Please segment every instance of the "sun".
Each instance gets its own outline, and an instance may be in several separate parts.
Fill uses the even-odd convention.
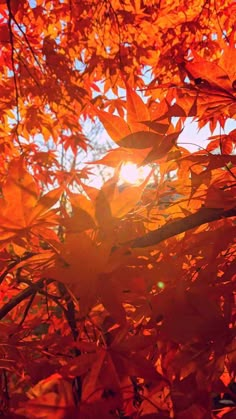
[[[122,164],[120,171],[119,177],[121,182],[126,182],[132,184],[139,184],[143,182],[151,172],[151,168],[148,166],[138,167],[136,164],[129,162]]]

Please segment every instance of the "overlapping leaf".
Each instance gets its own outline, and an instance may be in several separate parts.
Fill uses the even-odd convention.
[[[58,218],[55,210],[49,209],[56,204],[60,197],[62,192],[61,188],[54,189],[40,198],[38,188],[33,176],[29,174],[23,166],[21,161],[19,160],[12,163],[9,167],[9,173],[2,187],[2,197],[0,201],[1,211],[1,241],[3,246],[11,241],[21,245],[26,246],[31,234],[34,234],[40,238],[47,240],[51,238],[56,240],[56,236],[48,228],[58,224]]]

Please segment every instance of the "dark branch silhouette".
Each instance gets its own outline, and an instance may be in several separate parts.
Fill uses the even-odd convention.
[[[219,220],[224,218],[228,218],[236,216],[236,207],[231,209],[227,210],[216,208],[202,208],[197,212],[188,216],[169,223],[155,230],[150,232],[143,236],[134,240],[131,245],[133,248],[142,247],[146,247],[155,245],[169,238],[192,229],[198,227],[203,224]]]

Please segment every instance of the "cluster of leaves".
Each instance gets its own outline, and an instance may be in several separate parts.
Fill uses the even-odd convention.
[[[188,419],[235,418],[235,407],[214,407],[214,395],[225,393],[234,380],[236,361],[234,293],[235,267],[235,247],[236,131],[210,136],[207,148],[191,153],[177,142],[187,117],[193,117],[201,127],[209,122],[213,134],[217,122],[223,131],[226,121],[236,115],[236,63],[234,14],[236,5],[227,1],[206,1],[98,0],[64,1],[42,0],[0,0],[1,129],[0,204],[0,331],[1,414],[9,418],[73,418]],[[85,184],[92,165],[80,169],[76,158],[81,148],[86,151],[89,143],[83,132],[83,121],[100,121],[117,147],[95,163],[114,168],[114,174],[99,190]],[[154,182],[152,173],[140,185],[119,185],[120,165],[125,161],[158,167],[158,182]],[[74,159],[69,171],[57,157],[62,149],[70,152]],[[150,75],[145,85],[145,71]]]

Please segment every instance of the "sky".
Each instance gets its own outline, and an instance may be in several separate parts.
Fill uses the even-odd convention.
[[[199,150],[199,148],[206,148],[208,142],[208,138],[213,135],[218,135],[223,133],[227,133],[236,128],[236,120],[228,120],[224,130],[220,129],[219,124],[213,134],[211,133],[208,124],[199,130],[198,127],[197,122],[193,122],[191,118],[187,118],[189,119],[185,123],[185,127],[179,137],[178,144],[182,146],[192,152]],[[90,185],[97,188],[101,188],[104,182],[104,178],[112,176],[113,172],[112,168],[104,168],[106,167],[101,165],[97,167],[92,165],[91,165],[94,175],[90,177],[89,182]],[[111,140],[105,129],[101,128],[101,129],[98,133],[97,143],[102,147],[103,143],[105,148],[112,144]],[[85,156],[85,161],[94,161],[94,154],[91,152]],[[130,166],[130,180],[135,179],[135,175],[132,170],[136,171],[135,167]],[[143,170],[143,174],[145,177],[146,170]],[[105,153],[104,154],[96,158],[101,158]],[[103,172],[103,175],[100,173]],[[129,181],[127,178],[126,181]]]

